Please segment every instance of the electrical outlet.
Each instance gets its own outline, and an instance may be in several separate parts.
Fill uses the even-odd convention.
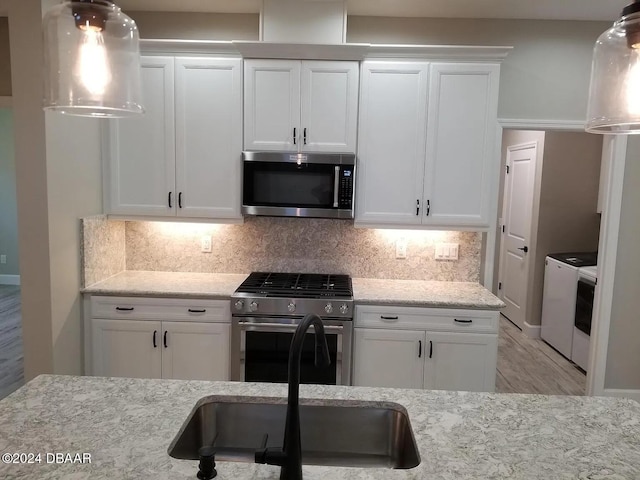
[[[401,238],[396,241],[396,259],[406,259],[407,257],[407,246],[406,239],[402,238]]]
[[[0,264],[6,264],[7,262],[7,256],[3,254],[4,255],[0,255]]]
[[[206,253],[211,253],[212,251],[212,239],[210,235],[205,235],[201,237],[201,252]]]

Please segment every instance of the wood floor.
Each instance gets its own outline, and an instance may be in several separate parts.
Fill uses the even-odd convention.
[[[496,384],[496,392],[505,393],[535,393],[549,395],[584,395],[586,387],[586,375],[573,364],[540,339],[532,339],[527,337],[513,324],[501,315],[500,324]]]
[[[532,339],[524,336],[518,328],[501,315],[500,320],[499,340],[496,382],[496,393],[535,393],[551,395],[584,395],[586,384],[586,376],[576,366],[539,339]],[[23,357],[20,303],[20,288],[15,286],[0,285],[0,399],[11,393],[23,384]]]
[[[23,357],[22,334],[21,315],[20,286],[0,285],[0,400],[24,384],[23,371]]]

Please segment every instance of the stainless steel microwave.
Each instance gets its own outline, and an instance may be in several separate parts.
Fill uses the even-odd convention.
[[[249,215],[330,218],[352,219],[353,215],[355,172],[355,154],[301,154],[282,152],[266,152],[244,151],[243,156],[243,194],[242,213]]]

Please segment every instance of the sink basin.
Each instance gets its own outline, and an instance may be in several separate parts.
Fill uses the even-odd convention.
[[[406,410],[400,404],[384,403],[323,400],[307,401],[300,399],[300,412],[302,455],[302,464],[340,466],[409,469],[419,465],[420,458]],[[169,455],[175,458],[198,460],[198,448],[213,444],[216,451],[216,461],[254,462],[255,451],[265,447],[282,448],[287,404],[284,398],[245,397],[242,401],[229,397],[206,397],[199,401],[169,447]]]

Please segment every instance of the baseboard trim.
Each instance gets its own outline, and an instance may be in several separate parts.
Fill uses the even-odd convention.
[[[20,275],[16,275],[0,274],[0,284],[11,285],[20,285]]]
[[[604,389],[603,396],[629,398],[640,402],[640,390],[622,389]]]
[[[541,334],[541,326],[539,325],[534,325],[528,324],[525,320],[522,330],[523,333],[526,337],[536,339],[536,338],[540,338]]]

